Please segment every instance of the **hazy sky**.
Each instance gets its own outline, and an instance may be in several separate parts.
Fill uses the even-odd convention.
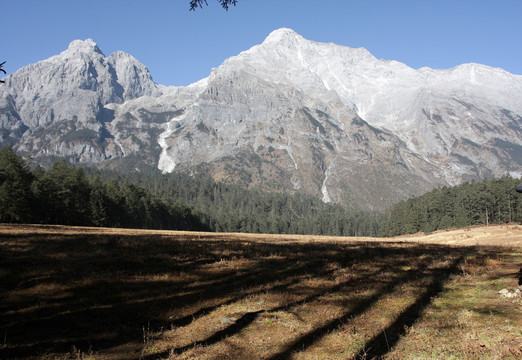
[[[72,40],[92,38],[107,56],[118,49],[128,52],[149,68],[154,80],[162,85],[186,85],[208,76],[212,68],[220,65],[225,59],[262,42],[271,31],[281,27],[291,28],[309,40],[334,43],[352,47],[364,47],[378,58],[400,61],[412,67],[450,68],[462,63],[475,62],[502,68],[516,74],[522,74],[522,0],[238,0],[238,5],[227,12],[221,8],[216,0],[208,0],[209,6],[194,12],[189,11],[189,0],[13,0],[3,2],[0,7],[2,35],[0,61],[7,61],[5,68],[9,74],[25,65],[39,61],[62,52]]]

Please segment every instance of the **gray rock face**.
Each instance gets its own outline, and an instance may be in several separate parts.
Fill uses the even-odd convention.
[[[60,54],[35,64],[24,67],[6,79],[6,86],[0,90],[0,121],[2,132],[1,140],[3,144],[14,145],[17,151],[36,157],[43,156],[67,156],[76,161],[98,162],[114,156],[121,155],[121,151],[111,152],[110,134],[104,129],[104,122],[112,120],[112,113],[103,106],[112,103],[119,103],[141,96],[160,96],[161,92],[156,85],[145,67],[129,55],[122,53],[116,53],[107,58],[92,40],[81,41],[76,40],[69,45],[68,49]]]
[[[508,173],[521,177],[522,161],[522,76],[478,64],[465,64],[449,70],[412,69],[401,63],[376,59],[366,50],[308,41],[288,28],[271,33],[263,43],[227,60],[206,78],[187,87],[165,87],[154,83],[147,69],[130,55],[118,51],[106,58],[92,40],[75,41],[60,55],[23,68],[7,78],[6,86],[0,88],[0,145],[12,145],[18,152],[43,161],[64,156],[79,162],[100,162],[102,166],[118,166],[118,158],[154,164],[163,172],[182,170],[209,173],[216,179],[282,191],[304,192],[317,195],[327,202],[339,202],[381,210],[398,200],[439,186]]]

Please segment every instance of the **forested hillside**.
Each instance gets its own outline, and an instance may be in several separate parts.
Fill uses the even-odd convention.
[[[134,173],[126,178],[163,195],[162,197],[177,199],[195,208],[202,221],[215,231],[311,234],[354,236],[391,236],[422,231],[428,233],[436,230],[468,226],[522,222],[522,195],[517,193],[515,189],[520,180],[507,176],[497,179],[487,179],[480,182],[465,183],[454,187],[442,187],[420,196],[399,202],[388,210],[385,214],[371,213],[332,204],[326,204],[316,198],[297,194],[292,196],[282,193],[269,193],[245,189],[239,186],[214,182],[209,177],[198,178],[176,173],[166,175]]]
[[[34,169],[8,147],[0,150],[0,222],[36,223],[160,229],[199,230],[234,232],[279,233],[358,236],[377,236],[379,216],[324,203],[315,197],[247,190],[235,185],[217,183],[207,177],[194,177],[184,174],[162,174],[156,171],[148,173],[135,172],[126,174],[67,166],[64,162],[57,162],[47,172],[38,167]]]
[[[208,230],[187,206],[159,198],[141,186],[126,181],[120,182],[115,180],[101,181],[99,176],[86,176],[84,170],[67,165],[63,162],[56,162],[47,172],[39,168],[31,169],[27,162],[6,147],[0,150],[0,222],[31,223],[119,227],[165,229]]]
[[[513,222],[522,222],[522,195],[517,193],[515,189],[520,180],[507,176],[497,179],[489,179],[479,182],[465,183],[455,187],[443,187],[432,191],[421,196],[402,201],[393,206],[387,213],[381,225],[381,236],[392,236],[401,234],[414,233],[421,231],[428,233],[435,230],[484,224],[499,224]]]
[[[225,232],[334,235],[347,236],[391,236],[422,231],[427,233],[437,230],[471,225],[516,222],[522,222],[522,196],[514,191],[519,181],[508,176],[452,187],[439,188],[424,195],[399,202],[383,215],[326,203],[315,197],[297,194],[291,195],[281,192],[265,192],[243,188],[237,185],[215,182],[210,177],[180,173],[162,174],[155,170],[124,173],[69,166],[62,162],[57,162],[47,171],[31,165],[8,148],[0,149],[0,222],[38,223],[160,229],[199,230]]]
[[[379,224],[382,214],[366,212],[333,204],[326,204],[316,197],[300,194],[289,194],[281,192],[267,192],[244,188],[238,185],[217,182],[206,176],[192,176],[182,173],[162,174],[156,171],[146,172],[133,172],[125,174],[105,171],[98,174],[105,180],[129,181],[148,189],[161,198],[190,205],[202,223],[214,231],[225,232],[241,232],[283,234],[306,234],[352,236],[377,236],[379,232]]]

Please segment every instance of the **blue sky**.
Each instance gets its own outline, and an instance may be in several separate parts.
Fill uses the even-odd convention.
[[[281,27],[289,27],[308,39],[354,47],[364,47],[378,58],[400,61],[412,67],[450,68],[462,63],[475,62],[502,68],[516,74],[522,74],[522,0],[238,0],[238,5],[225,12],[215,0],[208,0],[209,6],[194,12],[189,11],[189,0],[13,0],[3,3],[0,9],[2,35],[0,61],[7,61],[5,68],[9,74],[23,66],[41,60],[64,51],[72,40],[92,38],[107,56],[118,49],[128,52],[148,67],[155,81],[164,85],[186,85],[208,76],[212,68],[220,65],[225,59],[262,42],[271,31]]]

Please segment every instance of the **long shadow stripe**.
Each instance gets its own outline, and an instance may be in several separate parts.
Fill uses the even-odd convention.
[[[246,313],[239,319],[224,329],[217,332],[205,340],[199,341],[183,347],[173,349],[161,354],[153,354],[149,356],[140,357],[144,360],[150,360],[159,358],[163,358],[163,356],[176,354],[176,356],[192,348],[199,346],[208,346],[216,343],[228,337],[240,332],[241,330],[245,328],[255,320],[260,313],[264,312],[264,310],[258,310],[260,311]]]
[[[355,285],[362,281],[366,281],[382,272],[382,268],[365,277],[364,279],[350,279],[330,287],[297,301],[292,302],[267,310],[262,310],[247,313],[227,328],[216,333],[205,340],[195,342],[179,348],[173,349],[157,354],[151,355],[148,357],[143,357],[140,359],[146,359],[161,358],[173,354],[177,354],[178,355],[196,346],[207,346],[220,341],[226,337],[232,336],[242,330],[247,326],[261,313],[268,313],[282,311],[286,311],[294,307],[307,303],[327,294],[333,292],[338,291],[350,285]],[[292,283],[298,283],[301,279],[297,279],[288,284],[283,284],[273,288],[279,288],[284,289]],[[177,321],[192,321],[194,318],[182,318]],[[237,301],[237,299],[233,299],[229,302]],[[198,315],[205,315],[198,313]],[[208,309],[203,309],[204,311]]]
[[[304,335],[289,345],[282,351],[267,359],[268,360],[281,360],[286,359],[291,356],[293,352],[303,350],[309,347],[324,336],[342,326],[352,318],[362,314],[380,299],[387,295],[400,285],[404,284],[415,279],[417,275],[417,271],[409,271],[405,276],[390,282],[379,291],[377,291],[372,295],[359,301],[352,310],[348,312],[344,315],[328,322],[324,325]]]
[[[456,273],[458,265],[462,262],[463,257],[458,257],[448,269],[442,269],[433,275],[434,279],[423,294],[411,305],[407,308],[398,316],[394,322],[368,342],[365,345],[352,359],[360,359],[365,358],[372,359],[376,358],[379,359],[390,351],[400,338],[406,334],[407,329],[411,327],[420,317],[422,312],[431,302],[433,298],[443,291],[444,285],[451,275]]]

